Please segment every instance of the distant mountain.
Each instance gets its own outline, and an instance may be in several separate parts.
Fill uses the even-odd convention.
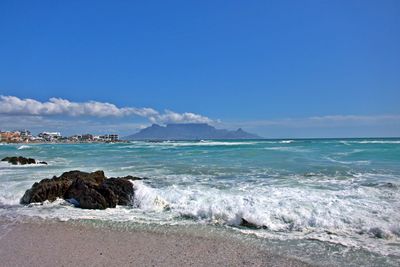
[[[189,123],[187,124],[167,124],[166,126],[162,126],[155,124],[142,130],[135,134],[128,136],[123,139],[130,140],[191,140],[214,139],[257,139],[261,138],[260,136],[246,132],[240,128],[236,131],[232,131],[221,129],[217,129],[214,127],[204,123]]]

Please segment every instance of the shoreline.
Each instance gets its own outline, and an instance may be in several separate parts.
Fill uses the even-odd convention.
[[[120,141],[106,142],[94,142],[96,141],[90,142],[72,142],[74,141],[66,142],[0,142],[0,145],[37,145],[52,144],[50,145],[57,144],[113,144],[120,143],[125,144],[130,142],[131,141],[118,140]]]
[[[159,232],[133,229],[127,231],[110,227],[97,228],[82,224],[74,224],[53,220],[13,222],[7,225],[7,221],[0,219],[2,231],[0,238],[0,257],[2,261],[2,266],[80,266],[132,266],[136,265],[145,266],[245,266],[310,266],[309,264],[297,259],[271,253],[256,246],[249,245],[239,241],[227,238],[193,235],[186,233]]]
[[[143,142],[149,143],[168,142],[182,142],[187,141],[194,142],[198,142],[203,140],[208,141],[271,141],[291,141],[289,140],[298,141],[321,140],[329,141],[327,140],[345,140],[343,141],[352,140],[373,140],[377,139],[382,140],[395,140],[400,139],[400,137],[391,136],[389,137],[320,137],[316,138],[312,137],[306,137],[302,138],[294,137],[270,138],[243,139],[153,139],[124,140],[110,141],[63,141],[47,142],[43,141],[39,142],[8,142],[0,141],[0,145],[29,145],[62,144],[119,144],[117,143],[125,144],[138,141]]]

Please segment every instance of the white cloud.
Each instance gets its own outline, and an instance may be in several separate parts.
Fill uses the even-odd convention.
[[[201,115],[188,112],[180,113],[168,110],[161,112],[151,108],[118,107],[114,104],[94,101],[82,102],[74,102],[59,98],[52,98],[47,101],[43,102],[32,99],[23,99],[13,96],[0,96],[0,130],[9,130],[27,128],[37,132],[44,130],[60,131],[66,134],[91,132],[96,133],[117,132],[121,134],[130,134],[152,123],[164,124],[171,123],[208,123],[221,128],[237,129],[241,127],[249,131],[268,137],[299,137],[376,136],[400,136],[400,114],[372,115],[339,115],[317,116],[298,118],[286,118],[262,120],[232,121],[220,122]],[[143,118],[142,120],[131,120],[132,116]]]
[[[82,116],[105,117],[113,117],[136,116],[145,118],[154,123],[198,123],[202,122],[209,123],[213,121],[209,118],[198,114],[190,113],[177,113],[172,111],[166,110],[165,113],[161,113],[154,109],[149,108],[124,107],[120,108],[113,104],[105,102],[90,101],[86,102],[72,102],[68,100],[60,98],[51,98],[46,102],[42,102],[32,99],[23,99],[13,96],[0,96],[0,114],[13,115],[36,116],[64,115],[69,116]]]
[[[248,121],[225,123],[220,124],[223,125],[237,127],[248,127],[252,128],[259,127],[272,127],[295,128],[304,128],[317,127],[326,128],[346,126],[365,126],[394,125],[400,125],[400,115],[338,115],[318,116],[299,118],[288,118],[265,120]]]
[[[213,121],[207,117],[197,114],[191,113],[185,112],[187,113],[178,113],[168,110],[166,110],[164,114],[158,114],[154,116],[150,116],[150,121],[156,123],[158,122],[163,123],[183,123],[187,122],[202,123],[212,123]]]

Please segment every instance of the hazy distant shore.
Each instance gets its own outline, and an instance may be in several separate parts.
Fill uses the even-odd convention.
[[[246,266],[309,266],[301,261],[272,254],[259,248],[220,238],[200,237],[187,234],[159,233],[155,232],[134,230],[126,231],[107,228],[96,228],[80,224],[74,225],[69,223],[52,221],[39,222],[35,221],[15,223],[10,224],[0,219],[2,226],[0,238],[0,257],[2,261],[2,266],[145,266]]]
[[[0,142],[1,145],[35,145],[52,144],[50,145],[59,144],[105,144],[124,143],[129,143],[129,141],[121,140],[117,141],[109,142],[86,142],[82,141],[76,142],[72,141],[46,142]]]

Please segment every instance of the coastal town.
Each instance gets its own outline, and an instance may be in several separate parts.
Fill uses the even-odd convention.
[[[125,142],[120,140],[118,134],[106,134],[102,135],[86,134],[67,136],[63,136],[60,132],[42,132],[37,135],[33,135],[29,130],[23,129],[25,130],[4,131],[0,130],[0,143],[104,143]]]

